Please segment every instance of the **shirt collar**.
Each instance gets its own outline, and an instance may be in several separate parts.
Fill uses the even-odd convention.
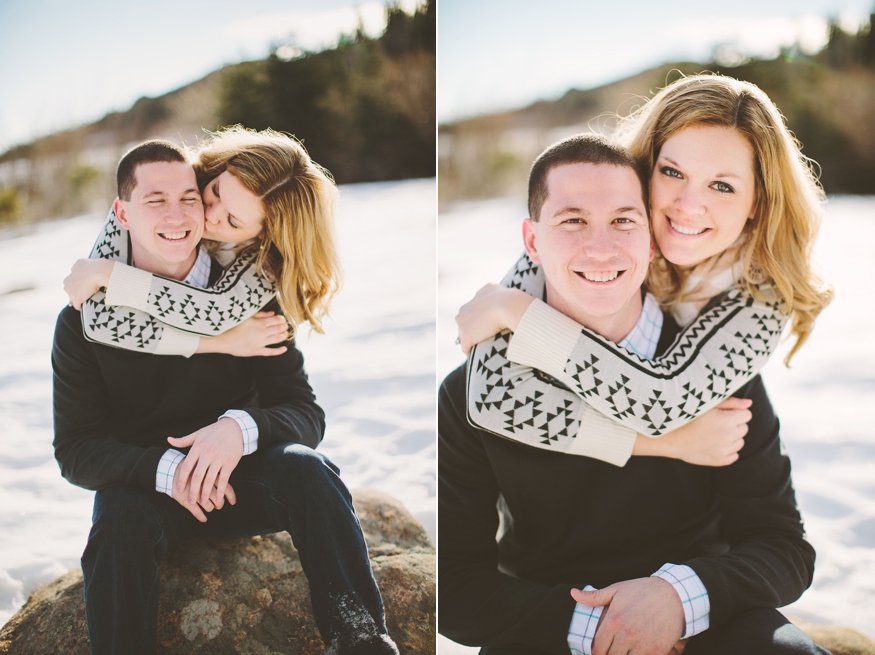
[[[659,304],[651,294],[647,293],[644,298],[641,314],[637,322],[630,332],[618,345],[646,359],[653,359],[662,330],[664,316]]]
[[[195,262],[187,276],[184,278],[183,283],[187,284],[194,287],[205,288],[208,286],[211,269],[211,259],[205,248],[199,245],[198,252]]]

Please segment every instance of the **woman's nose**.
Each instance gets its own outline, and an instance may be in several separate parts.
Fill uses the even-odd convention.
[[[675,206],[687,215],[696,216],[705,214],[705,204],[698,191],[688,185],[680,190],[675,200]]]
[[[215,204],[210,204],[205,207],[204,215],[206,221],[214,225],[217,225],[219,221],[218,217],[219,213],[215,209]]]

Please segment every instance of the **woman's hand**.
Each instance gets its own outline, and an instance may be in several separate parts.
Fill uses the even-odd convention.
[[[99,290],[107,286],[114,266],[114,261],[103,259],[78,259],[71,268],[71,273],[64,280],[64,289],[70,299],[70,304],[77,310],[81,310],[82,304]]]
[[[487,284],[478,291],[472,300],[462,306],[455,319],[459,329],[459,343],[467,355],[474,345],[506,329],[514,331],[534,298],[521,290],[508,288],[495,284]]]
[[[636,438],[633,455],[658,456],[680,459],[688,463],[696,465],[720,467],[729,465],[738,459],[752,415],[749,408],[752,403],[750,399],[730,397],[714,408],[704,413],[689,423],[658,438],[649,438],[639,434]]]
[[[222,353],[242,357],[265,356],[276,356],[287,352],[287,347],[269,348],[268,346],[286,341],[290,338],[288,323],[282,315],[278,315],[271,311],[264,311],[256,314],[239,325],[215,337],[201,337],[198,348],[196,352],[200,354],[209,353]]]

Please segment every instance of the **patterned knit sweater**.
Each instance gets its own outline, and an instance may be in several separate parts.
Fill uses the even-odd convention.
[[[83,304],[81,314],[84,334],[88,340],[123,349],[154,354],[189,356],[195,352],[200,336],[217,336],[257,313],[276,294],[272,283],[258,275],[255,264],[258,249],[253,247],[244,250],[234,259],[214,286],[206,289],[197,288],[132,267],[128,234],[121,228],[111,208],[105,225],[89,257],[109,259],[119,263],[114,267],[106,293],[100,291]]]
[[[753,378],[776,349],[788,317],[769,286],[760,285],[768,301],[758,301],[734,287],[717,297],[681,332],[665,353],[649,361],[594,333],[537,299],[523,317],[515,334],[507,330],[475,346],[468,360],[468,417],[473,425],[521,443],[556,452],[593,457],[622,467],[631,455],[636,433],[657,437],[685,424],[715,406]],[[501,283],[539,298],[544,297],[544,279],[540,269],[524,254]]]

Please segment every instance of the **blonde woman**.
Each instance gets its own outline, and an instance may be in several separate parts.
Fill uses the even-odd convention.
[[[460,341],[466,352],[476,343],[469,365],[469,418],[478,426],[541,448],[596,458],[623,466],[631,454],[675,457],[695,464],[726,465],[737,459],[750,416],[741,400],[727,398],[755,375],[775,350],[787,322],[795,341],[787,362],[807,340],[817,316],[833,295],[811,269],[810,257],[824,197],[811,168],[772,101],[754,85],[723,76],[699,75],[680,79],[660,91],[623,125],[618,137],[649,170],[651,225],[658,249],[645,285],[685,329],[667,353],[651,361],[597,336],[541,302],[544,286],[542,273],[524,256],[500,285],[485,286],[459,313]],[[521,419],[536,396],[545,415],[562,419],[524,425],[506,414],[516,406]],[[569,388],[560,388],[533,372],[540,369]],[[580,282],[608,287],[615,277]],[[514,332],[489,338],[505,328]]]
[[[282,354],[284,347],[267,347],[288,338],[288,329],[306,323],[321,334],[323,320],[341,277],[334,239],[333,217],[336,189],[328,173],[314,162],[296,140],[271,130],[255,132],[237,126],[213,133],[197,153],[194,165],[205,208],[204,236],[212,254],[228,267],[220,280],[210,289],[196,289],[176,281],[154,276],[126,265],[128,257],[127,237],[112,211],[89,259],[77,261],[64,285],[74,307],[82,309],[83,324],[88,339],[125,349],[168,355],[220,352],[241,356]],[[259,310],[274,296],[284,317]],[[250,316],[256,319],[241,326]]]

